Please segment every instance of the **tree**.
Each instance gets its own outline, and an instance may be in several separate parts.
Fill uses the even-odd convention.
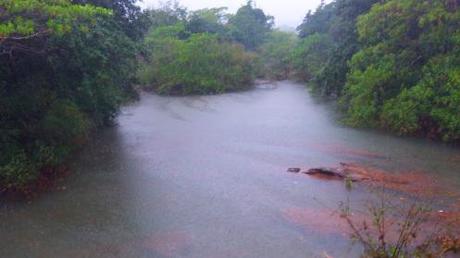
[[[459,109],[457,104],[459,91],[458,85],[459,49],[458,45],[460,18],[458,6],[451,1],[443,0],[424,2],[413,0],[396,1],[392,0],[374,5],[370,12],[360,17],[357,22],[359,36],[364,48],[354,55],[343,101],[348,107],[348,121],[353,124],[371,126],[383,126],[402,134],[411,134],[418,133],[432,137],[441,137],[446,140],[455,140],[460,139]]]
[[[263,71],[261,72],[261,76],[276,79],[288,79],[291,74],[293,67],[292,60],[293,50],[297,43],[297,37],[295,33],[281,31],[277,30],[271,32],[268,38],[264,44],[258,49],[258,53],[261,64],[262,62]]]
[[[179,38],[184,25],[179,24],[174,26],[162,27],[155,30],[147,37],[146,41],[150,54],[140,71],[139,76],[142,83],[150,87],[160,94],[177,94],[181,95],[196,94],[213,94],[247,88],[251,85],[253,78],[253,56],[245,51],[242,46],[228,42],[219,40],[218,36],[207,33],[195,33],[184,39]]]
[[[316,10],[313,14],[310,10],[305,17],[301,25],[298,26],[297,29],[300,38],[305,38],[316,33],[328,33],[334,19],[336,15],[336,2],[333,2],[327,5],[323,2]]]
[[[307,38],[317,33],[327,35],[333,44],[328,47],[329,51],[322,51],[324,54],[322,58],[325,61],[315,76],[310,78],[312,83],[318,91],[325,95],[332,96],[340,96],[346,80],[346,76],[349,70],[348,63],[352,56],[360,49],[360,45],[356,29],[356,20],[358,16],[367,12],[378,0],[337,0],[327,4],[323,4],[318,7],[315,13],[309,12],[303,22],[298,28],[300,38]]]
[[[234,16],[230,17],[229,22],[229,26],[231,37],[236,41],[244,45],[247,49],[251,50],[255,50],[259,46],[267,39],[268,34],[271,30],[274,24],[274,19],[272,16],[268,16],[260,9],[253,7],[252,1],[248,1],[246,5],[241,7]]]
[[[102,7],[112,11],[114,15],[114,19],[120,27],[125,34],[134,40],[140,40],[143,36],[148,26],[147,20],[144,13],[141,12],[141,8],[136,4],[139,0],[72,0],[73,3],[82,4],[89,4],[95,6]]]
[[[219,8],[215,8],[198,10],[190,13],[188,19],[186,27],[187,31],[191,33],[211,33],[220,35],[221,37],[225,37],[227,33],[227,27],[225,26],[227,21],[227,16],[224,12],[228,9],[224,7]]]
[[[316,33],[299,41],[293,52],[293,64],[298,78],[299,78],[305,81],[316,81],[316,79],[321,73],[327,61],[326,57],[328,56],[331,50],[333,44],[330,38],[327,34],[322,34]]]
[[[29,0],[7,0],[0,3],[0,51],[0,193],[11,190],[27,191],[29,185],[41,176],[53,174],[54,169],[62,163],[84,140],[91,129],[109,123],[116,113],[120,104],[132,90],[132,82],[136,67],[136,44],[125,32],[113,15],[113,10],[87,5],[75,4],[67,0],[51,1]]]
[[[162,26],[169,26],[174,25],[178,23],[185,23],[187,18],[188,13],[186,8],[182,7],[177,1],[169,1],[165,3],[158,9],[151,9],[145,10],[145,15],[147,18],[149,26],[148,30],[152,31]]]
[[[75,20],[79,20],[81,23],[78,29],[88,31],[88,21],[94,21],[96,15],[110,15],[109,10],[86,5],[80,5],[72,4],[69,0],[46,2],[38,0],[5,0],[0,3],[0,51],[0,55],[6,55],[11,58],[18,53],[43,53],[46,43],[44,39],[52,35],[62,35],[70,33],[74,26]]]

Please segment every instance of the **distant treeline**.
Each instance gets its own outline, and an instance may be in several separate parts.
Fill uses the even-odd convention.
[[[64,0],[54,1],[32,0],[2,0],[0,4],[0,194],[6,192],[26,192],[34,189],[40,181],[55,176],[58,167],[80,146],[85,142],[91,131],[113,122],[120,105],[136,96],[135,85],[141,85],[162,94],[211,94],[248,88],[256,77],[271,73],[283,77],[287,76],[283,63],[287,60],[289,46],[281,51],[271,51],[268,43],[272,37],[279,41],[281,32],[273,31],[273,18],[254,6],[250,0],[233,15],[225,14],[225,8],[206,9],[190,12],[172,0],[157,9],[141,10],[136,4],[137,0]],[[265,50],[272,63],[265,62],[259,53]],[[290,40],[296,40],[290,33]],[[277,73],[271,67],[277,67]]]
[[[418,134],[453,141],[460,141],[460,0],[336,0],[329,4],[322,4],[314,13],[309,12],[304,21],[298,28],[298,35],[273,29],[274,19],[249,1],[234,14],[228,14],[225,7],[190,11],[171,1],[156,9],[141,10],[136,4],[136,0],[1,0],[0,5],[0,192],[25,191],[42,176],[52,176],[69,155],[84,142],[90,132],[103,125],[111,124],[121,104],[136,96],[135,84],[163,94],[212,94],[245,89],[258,77],[280,80],[295,77],[306,82],[319,93],[337,98],[346,113],[346,121],[353,126],[383,127],[401,134]]]
[[[145,52],[143,65],[138,74],[141,83],[161,94],[198,94],[219,93],[247,88],[252,85],[253,79],[258,76],[272,75],[278,78],[287,78],[289,72],[286,63],[290,58],[290,48],[296,40],[295,33],[285,33],[273,30],[274,18],[266,15],[263,10],[254,7],[252,1],[248,1],[246,5],[242,6],[235,14],[226,14],[226,8],[217,8],[188,11],[175,2],[170,2],[157,9],[145,11],[152,24],[146,37],[144,45]],[[272,44],[276,40],[276,47]]]
[[[337,97],[346,113],[346,122],[352,126],[379,127],[391,130],[399,134],[421,135],[451,141],[460,141],[460,0],[336,0],[328,4],[322,4],[314,13],[309,12],[298,29],[301,40],[294,54],[294,63],[298,76],[309,83],[316,90],[325,95]]]

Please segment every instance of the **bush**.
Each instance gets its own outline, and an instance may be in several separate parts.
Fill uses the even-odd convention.
[[[386,192],[383,189],[376,192],[376,198],[367,202],[365,211],[352,210],[350,204],[350,200],[341,204],[341,218],[345,220],[350,230],[350,237],[354,243],[359,243],[363,248],[362,258],[395,258],[416,257],[420,258],[439,257],[445,257],[451,255],[456,255],[460,250],[460,241],[458,227],[458,219],[443,218],[434,212],[432,208],[433,205],[426,201],[421,201],[400,199],[398,194]],[[365,218],[361,220],[354,217]]]
[[[25,185],[34,180],[39,176],[39,172],[33,161],[26,155],[24,151],[21,151],[10,155],[11,159],[8,159],[7,163],[0,166],[0,185],[2,186],[0,189],[0,193],[6,189],[19,188]]]
[[[356,26],[363,48],[354,55],[350,62],[350,68],[342,101],[346,105],[348,120],[352,125],[362,126],[385,127],[399,134],[416,134],[448,141],[460,141],[460,110],[458,104],[460,100],[459,53],[459,36],[458,27],[460,23],[459,15],[460,11],[458,4],[451,4],[446,1],[421,2],[414,0],[391,0],[374,5],[369,12],[359,17]]]
[[[45,172],[51,172],[65,160],[73,150],[84,142],[89,130],[94,126],[100,126],[108,123],[114,118],[121,103],[133,92],[132,87],[137,67],[136,53],[138,49],[137,45],[127,32],[133,32],[131,27],[136,21],[139,10],[133,5],[123,5],[122,17],[117,16],[119,12],[89,5],[79,5],[77,1],[64,0],[60,1],[15,0],[0,2],[4,24],[0,25],[0,47],[4,53],[0,55],[0,192],[11,190],[24,190]],[[88,4],[94,1],[83,1]],[[124,22],[129,18],[129,24]]]
[[[151,87],[157,92],[161,94],[177,94],[181,95],[194,94],[212,94],[244,89],[251,85],[253,78],[254,71],[253,64],[254,56],[246,52],[242,46],[224,41],[220,41],[217,36],[204,33],[197,33],[184,40],[179,39],[176,32],[176,36],[162,37],[166,34],[156,31],[152,32],[152,36],[148,38],[147,45],[151,46],[149,58],[139,72],[139,78],[142,83]],[[166,30],[161,27],[162,32],[167,31],[169,36],[171,30]]]
[[[87,134],[89,127],[89,121],[73,102],[64,100],[59,100],[53,103],[41,122],[41,126],[44,136],[49,142],[53,142],[61,144],[70,144],[73,139],[84,136]]]
[[[296,76],[300,79],[304,81],[314,80],[320,73],[322,68],[327,60],[324,58],[330,50],[331,46],[331,41],[328,35],[322,34],[317,33],[310,36],[299,41],[293,52],[293,64],[296,72]]]

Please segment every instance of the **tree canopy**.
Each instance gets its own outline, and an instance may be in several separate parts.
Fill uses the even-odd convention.
[[[265,14],[263,10],[254,7],[252,1],[248,1],[246,5],[242,6],[235,15],[231,16],[229,20],[229,25],[230,33],[233,39],[243,44],[247,49],[254,50],[259,46],[267,39],[268,33],[272,28],[274,24],[274,18],[271,16]]]
[[[455,0],[418,1],[414,0],[336,0],[328,4],[323,4],[313,13],[308,13],[303,23],[298,29],[301,40],[295,52],[294,61],[297,72],[303,80],[308,80],[315,89],[324,94],[338,97],[347,115],[346,120],[350,125],[387,128],[401,134],[418,134],[450,141],[460,140],[459,93],[458,71],[459,64],[460,2]]]
[[[259,54],[268,56],[269,51],[282,51],[275,56],[287,64],[290,58],[289,51],[285,48],[291,46],[283,41],[285,34],[277,37],[272,32],[273,18],[267,15],[260,9],[254,7],[250,0],[246,5],[242,6],[235,15],[226,13],[227,8],[215,8],[198,10],[190,12],[176,3],[171,2],[157,10],[148,10],[152,25],[145,39],[145,47],[146,53],[144,62],[138,74],[141,82],[159,93],[166,94],[200,94],[219,93],[246,88],[251,85],[254,78],[262,73],[256,57]],[[293,40],[292,34],[284,38]],[[278,69],[283,70],[282,64],[278,64]],[[278,73],[287,74],[284,70]],[[273,57],[270,62],[274,61]]]
[[[45,173],[52,173],[53,169],[64,161],[72,151],[82,143],[91,130],[101,125],[109,123],[114,117],[120,104],[132,93],[132,85],[136,68],[136,60],[137,44],[125,31],[116,10],[96,6],[89,4],[79,4],[66,0],[47,1],[31,0],[4,0],[0,4],[0,103],[0,192],[10,189],[22,189]]]

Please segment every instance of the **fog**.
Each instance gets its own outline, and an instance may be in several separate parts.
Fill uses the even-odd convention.
[[[282,0],[284,1],[276,0],[257,0],[259,1],[254,1],[257,7],[263,9],[266,13],[275,17],[276,26],[284,28],[286,27],[295,28],[301,23],[308,10],[315,10],[318,5],[320,5],[321,0]],[[235,12],[240,7],[245,4],[247,0],[182,0],[179,1],[181,5],[186,7],[191,10],[216,7],[228,7],[230,12]],[[158,0],[143,0],[142,7],[158,7],[162,1]]]

